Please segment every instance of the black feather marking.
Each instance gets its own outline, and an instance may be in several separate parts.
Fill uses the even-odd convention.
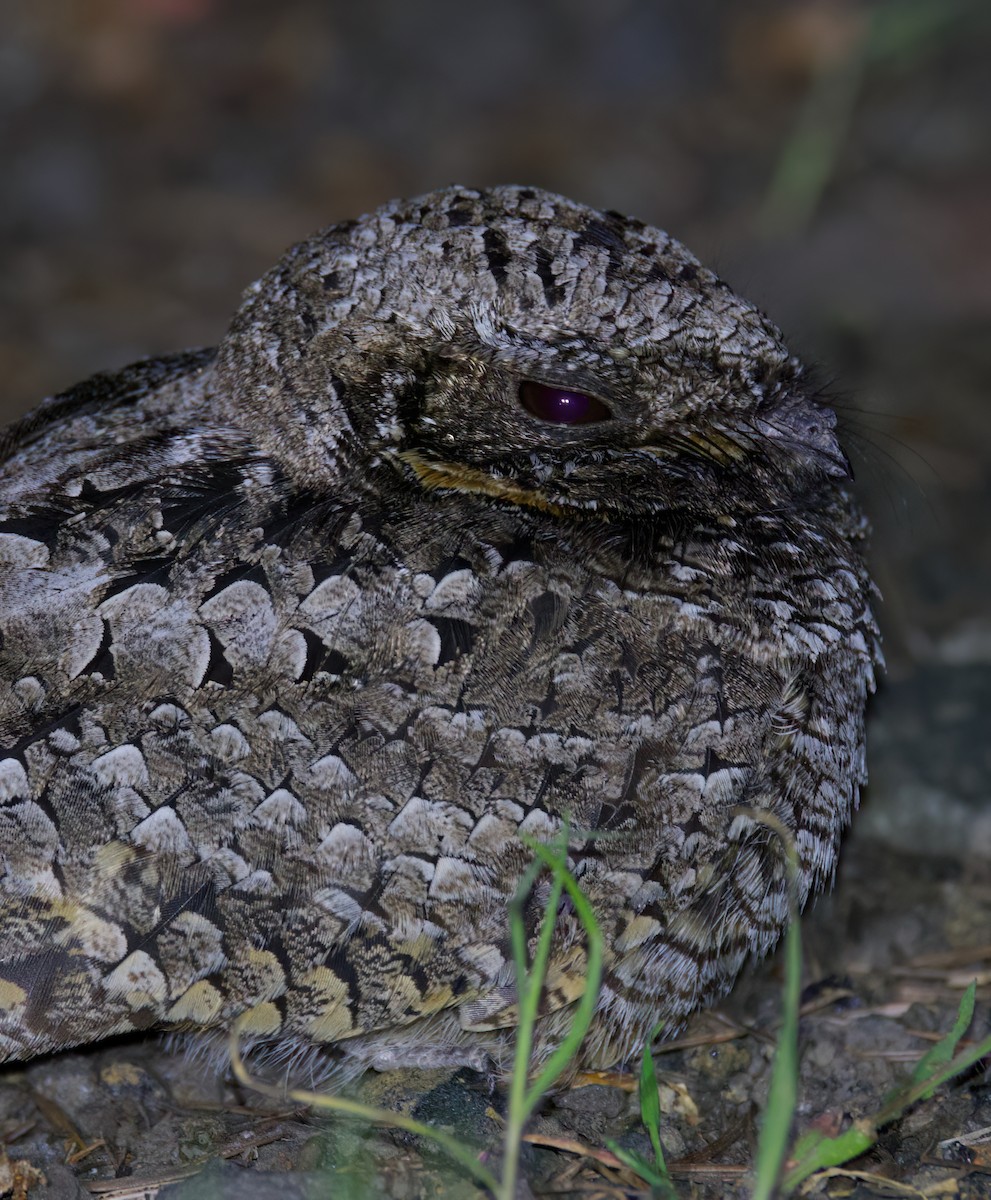
[[[488,266],[498,286],[502,284],[506,278],[508,266],[511,260],[511,255],[504,235],[497,229],[487,228],[483,236],[483,243]]]
[[[461,202],[451,206],[446,213],[448,221],[449,227],[457,227],[472,224],[475,216],[473,207],[469,201],[462,200]]]
[[[176,534],[182,533],[198,518],[211,512],[219,501],[228,502],[243,481],[242,461],[211,461],[186,474],[179,480],[165,487],[161,499],[161,509],[164,527]]]
[[[101,641],[94,655],[79,672],[79,676],[99,674],[106,680],[112,680],[115,676],[115,668],[112,651],[112,636],[109,622],[102,620],[103,629]]]
[[[223,647],[212,629],[208,629],[210,656],[206,672],[201,683],[212,682],[224,687],[230,687],[233,682],[233,668],[225,656]]]
[[[471,623],[457,618],[431,617],[427,621],[438,631],[441,643],[440,653],[436,665],[440,667],[471,652],[475,639],[475,628]]]
[[[259,563],[252,564],[243,563],[217,576],[209,590],[202,596],[200,603],[202,604],[214,597],[236,582],[248,581],[257,583],[267,590],[269,587],[268,578],[264,569]]]
[[[534,644],[556,633],[563,623],[567,614],[567,605],[557,593],[545,592],[528,603],[534,624],[533,639]]]
[[[545,298],[548,306],[555,306],[564,298],[564,288],[557,280],[552,267],[552,256],[544,245],[538,245],[535,252],[535,270],[541,282]]]
[[[54,549],[61,529],[65,520],[72,515],[72,510],[64,505],[55,504],[31,505],[20,516],[11,516],[0,521],[0,533],[21,536],[46,545],[50,551]]]
[[[313,630],[304,628],[299,630],[304,640],[306,651],[304,664],[298,682],[309,682],[321,667],[326,657],[326,648],[321,638]]]

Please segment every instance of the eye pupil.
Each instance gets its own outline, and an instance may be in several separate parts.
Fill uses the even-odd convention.
[[[568,389],[560,388],[531,381],[524,381],[520,387],[520,399],[524,408],[539,419],[556,424],[580,424],[604,421],[610,419],[612,415],[608,407],[594,396]]]

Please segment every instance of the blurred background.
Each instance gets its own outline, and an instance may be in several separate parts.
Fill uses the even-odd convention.
[[[505,0],[489,6],[454,0],[280,0],[4,0],[0,22],[0,372],[5,420],[87,374],[150,354],[218,340],[242,290],[292,242],[320,226],[449,182],[537,184],[594,205],[631,212],[674,233],[780,324],[796,350],[819,365],[843,415],[847,442],[876,527],[875,556],[891,670],[876,713],[874,794],[863,827],[910,849],[991,851],[989,710],[991,646],[991,448],[991,156],[990,19],[983,0],[695,0]]]

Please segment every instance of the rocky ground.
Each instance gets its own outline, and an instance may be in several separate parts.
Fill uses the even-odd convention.
[[[219,0],[86,0],[41,6],[13,0],[0,17],[0,130],[5,176],[0,211],[0,358],[7,417],[94,369],[218,337],[242,287],[310,228],[452,180],[534,182],[668,226],[744,292],[763,303],[808,357],[825,363],[875,530],[889,673],[872,711],[870,792],[847,842],[836,888],[803,922],[807,1008],[801,1024],[800,1126],[836,1130],[846,1119],[868,1116],[952,1020],[967,981],[980,983],[972,1038],[988,1033],[991,995],[991,608],[991,477],[989,187],[986,63],[991,34],[983,6],[902,0],[866,5],[836,0],[530,6],[522,0],[486,9],[440,1],[334,6],[311,0],[226,5]],[[148,1038],[49,1059],[0,1074],[0,1180],[38,1200],[86,1196],[178,1198],[478,1194],[437,1152],[413,1139],[285,1105],[277,1108]],[[774,1048],[782,976],[779,958],[758,966],[725,1002],[659,1050],[664,1143],[681,1196],[744,1197]],[[856,1171],[817,1184],[830,1196],[991,1196],[991,1087],[979,1068],[890,1126]],[[603,1154],[607,1138],[647,1151],[634,1094],[621,1079],[570,1090],[548,1100],[534,1124],[524,1170],[533,1195],[635,1196],[636,1182]],[[379,1076],[361,1085],[367,1100],[407,1110],[497,1154],[503,1097],[479,1077]]]

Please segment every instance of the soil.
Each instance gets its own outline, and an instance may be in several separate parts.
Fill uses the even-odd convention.
[[[218,337],[242,287],[310,229],[451,180],[532,182],[662,224],[773,314],[805,357],[826,363],[872,522],[889,669],[871,712],[871,787],[846,843],[835,888],[803,920],[804,990],[797,1128],[835,1132],[872,1113],[953,1020],[967,982],[979,981],[973,1040],[991,1028],[991,608],[991,407],[988,403],[991,175],[986,73],[991,26],[982,5],[804,0],[670,4],[458,6],[452,0],[336,6],[308,0],[230,5],[218,0],[88,0],[37,6],[22,0],[0,15],[0,136],[6,173],[0,217],[0,354],[6,419],[90,371]],[[9,1067],[0,1074],[0,1188],[38,1200],[225,1197],[474,1196],[480,1192],[435,1149],[415,1138],[287,1104],[274,1105],[152,1036]],[[723,1003],[656,1048],[664,1145],[680,1197],[746,1197],[782,1000],[782,962],[777,955],[753,968]],[[886,1127],[876,1147],[842,1174],[816,1180],[813,1195],[991,1197],[991,1081],[980,1065]],[[570,1139],[571,1149],[526,1146],[524,1195],[631,1196],[650,1192],[604,1156],[607,1139],[650,1155],[631,1077],[619,1075],[550,1097],[530,1126],[537,1139]],[[449,1129],[497,1162],[505,1097],[484,1076],[402,1073],[364,1078],[359,1095]],[[770,180],[798,161],[813,97],[835,148],[815,203],[771,204]],[[850,81],[868,19],[883,31],[845,110],[815,80]]]

